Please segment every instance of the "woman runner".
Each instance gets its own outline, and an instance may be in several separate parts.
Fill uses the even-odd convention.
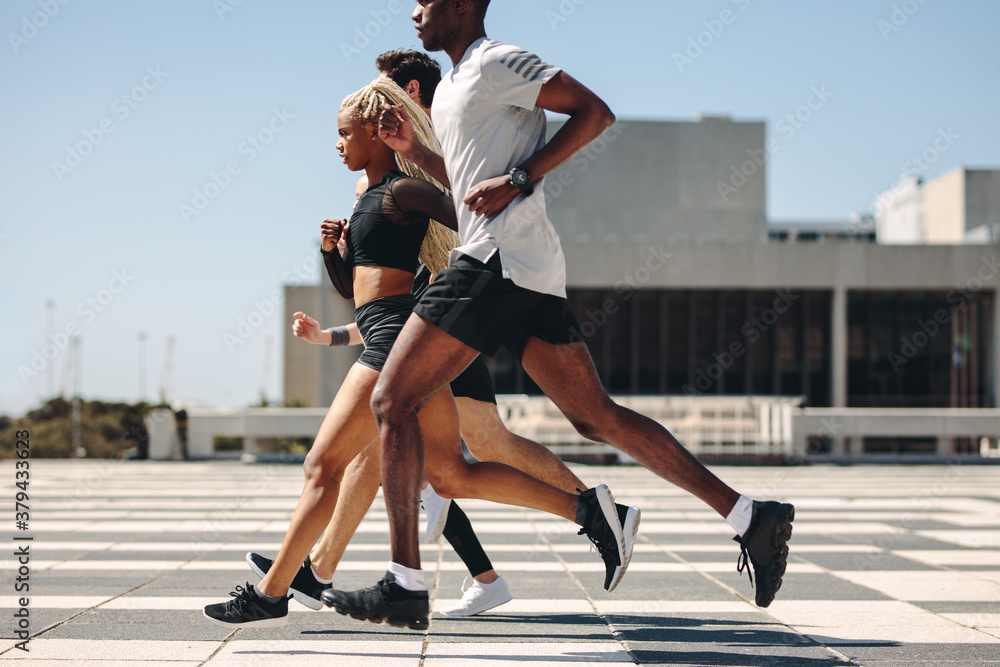
[[[304,463],[305,485],[277,558],[258,586],[237,586],[230,601],[207,606],[204,613],[210,620],[229,627],[280,627],[287,622],[288,589],[304,560],[332,516],[345,469],[362,448],[379,434],[370,409],[371,393],[394,341],[414,306],[412,287],[421,245],[435,246],[433,233],[425,245],[425,237],[431,218],[456,229],[453,200],[427,181],[400,173],[394,153],[377,134],[377,120],[383,106],[413,104],[395,84],[385,79],[378,79],[343,102],[338,118],[338,151],[351,171],[364,170],[371,185],[357,203],[348,232],[346,261],[335,252],[328,255],[335,285],[342,295],[356,299],[355,317],[367,347],[345,379]],[[575,521],[596,545],[607,567],[624,571],[628,562],[623,557],[624,540],[615,502],[606,485],[590,489],[577,496],[540,481],[506,465],[494,463],[467,463],[462,456],[456,409],[450,391],[443,390],[428,400],[418,416],[424,435],[426,478],[443,497],[472,497],[538,509]],[[421,573],[392,563],[378,586],[380,596],[389,595],[396,603],[392,615],[384,619],[375,611],[365,617],[415,629],[428,628],[429,600]],[[447,263],[443,251],[422,257],[431,270],[439,270]],[[325,220],[323,229],[338,240],[345,220]]]

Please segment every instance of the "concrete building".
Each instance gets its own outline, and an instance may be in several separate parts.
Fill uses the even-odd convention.
[[[904,176],[894,188],[879,195],[875,203],[875,221],[877,242],[885,244],[926,244],[927,233],[925,227],[923,190],[919,180],[911,176]]]
[[[857,215],[846,221],[771,221],[768,225],[769,238],[772,242],[795,243],[828,243],[839,242],[862,243],[874,243],[876,239],[875,223],[873,219]]]
[[[925,184],[912,177],[906,177],[895,187],[879,196],[876,205],[877,240],[880,244],[932,244],[953,245],[970,244],[987,245],[1000,243],[1000,170],[957,168]]]
[[[912,244],[922,225],[911,196],[888,226],[903,245],[872,244],[873,225],[852,222],[766,224],[767,147],[764,123],[712,118],[691,122],[622,122],[546,180],[550,214],[562,240],[567,260],[569,296],[602,380],[612,393],[638,395],[780,395],[805,397],[806,406],[824,408],[907,408],[996,407],[1000,381],[1000,308],[995,307],[1000,281],[1000,247],[967,244],[968,234],[1000,222],[999,188],[989,189],[999,173],[960,170],[919,188],[924,200],[923,223],[958,215],[964,232],[954,244]],[[285,401],[327,406],[358,351],[311,346],[287,337],[284,352]],[[353,309],[326,284],[286,290],[286,318],[299,309],[316,314],[325,326],[350,321]],[[498,393],[533,394],[539,390],[510,355],[502,350],[490,363]],[[894,442],[899,451],[942,451],[932,436],[928,442]],[[885,444],[872,440],[867,446],[876,451]]]
[[[708,117],[695,122],[661,122],[621,121],[545,180],[548,209],[563,241],[598,244],[623,242],[704,243],[716,242],[747,243],[767,240],[765,123],[761,122],[733,122],[726,117]],[[554,122],[549,129],[550,137],[561,125]]]

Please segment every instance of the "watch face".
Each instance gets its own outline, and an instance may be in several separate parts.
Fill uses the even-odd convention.
[[[516,169],[512,171],[511,178],[512,182],[516,185],[520,187],[528,184],[529,180],[529,175],[525,170],[521,169]]]

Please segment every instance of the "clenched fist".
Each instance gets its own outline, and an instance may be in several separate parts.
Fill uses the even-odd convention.
[[[296,312],[292,315],[295,318],[292,327],[292,331],[295,336],[308,342],[317,344],[323,342],[320,338],[323,333],[319,326],[318,321],[301,312]]]
[[[326,219],[321,224],[321,241],[322,249],[327,252],[331,251],[336,247],[340,240],[346,227],[348,221],[345,219]]]

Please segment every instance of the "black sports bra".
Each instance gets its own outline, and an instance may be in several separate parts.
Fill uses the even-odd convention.
[[[376,266],[393,268],[415,273],[418,266],[418,255],[428,228],[429,217],[421,213],[409,213],[402,210],[395,198],[393,185],[400,179],[409,177],[398,171],[392,171],[387,173],[380,183],[367,189],[357,202],[346,233],[346,251],[344,260],[348,267],[363,266]]]
[[[453,199],[427,181],[410,177],[396,170],[387,173],[379,183],[367,189],[358,200],[345,235],[346,250],[342,259],[337,249],[323,253],[325,267],[337,291],[346,298],[353,298],[353,266],[376,266],[393,268],[415,273],[418,267],[418,256],[431,218],[454,230],[458,228]]]

